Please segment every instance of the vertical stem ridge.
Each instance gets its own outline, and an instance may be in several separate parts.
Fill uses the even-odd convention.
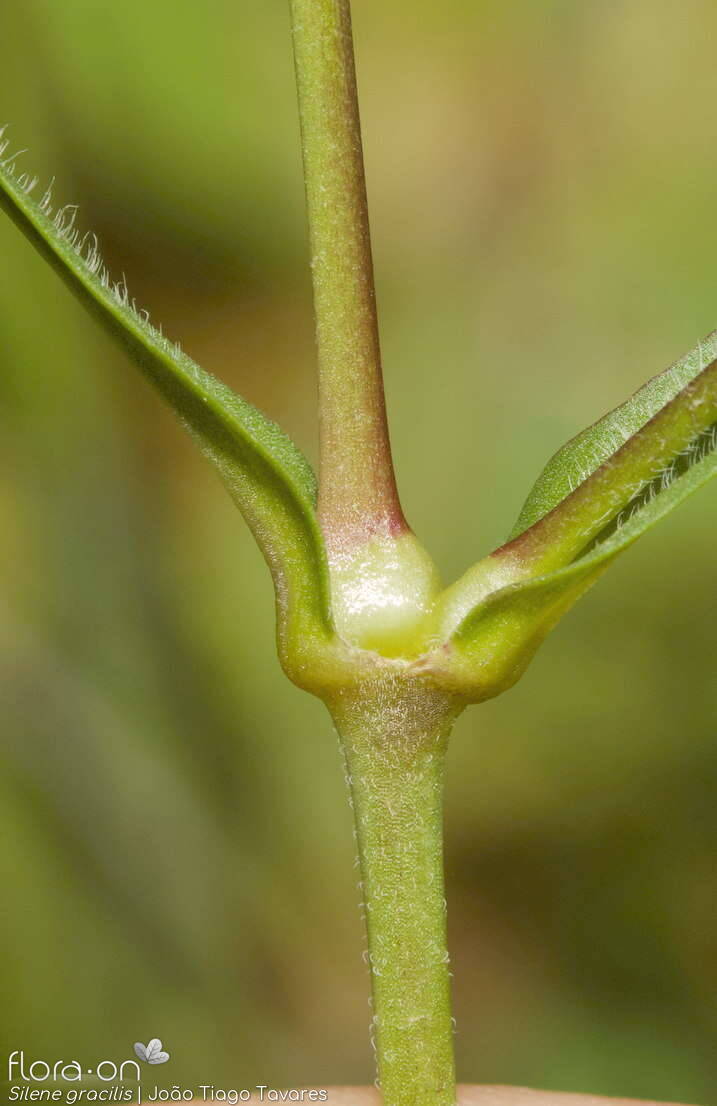
[[[345,749],[360,859],[374,1008],[373,1031],[384,1106],[455,1106],[455,1071],[443,877],[442,812],[444,755],[455,712],[447,698],[413,688],[408,695],[387,686],[364,689],[331,706]]]
[[[396,534],[405,529],[392,465],[382,376],[349,0],[290,0],[310,239],[319,371],[320,459],[319,512],[331,556],[361,543],[375,533]]]

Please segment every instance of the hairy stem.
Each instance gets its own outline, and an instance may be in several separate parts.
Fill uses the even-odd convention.
[[[330,554],[358,545],[376,533],[395,534],[405,529],[392,467],[382,379],[349,0],[290,0],[292,19],[311,252],[319,369],[320,463],[319,511]]]
[[[449,731],[457,711],[451,700],[419,685],[407,688],[400,681],[387,679],[351,692],[330,704],[345,750],[359,853],[373,995],[373,1031],[384,1106],[454,1106],[456,1099],[442,854],[442,805],[444,757]]]

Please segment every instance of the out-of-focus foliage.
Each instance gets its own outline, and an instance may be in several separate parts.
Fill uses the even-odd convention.
[[[128,1057],[133,1041],[158,1034],[172,1055],[171,1079],[254,1082],[369,1081],[372,1070],[350,822],[337,750],[321,705],[285,682],[275,656],[269,575],[224,490],[149,389],[97,331],[9,224],[0,225],[0,501],[2,769],[0,827],[2,987],[0,1041],[36,1056]],[[531,477],[556,447],[715,326],[713,197],[717,152],[704,117],[717,92],[713,54],[717,13],[707,1],[571,5],[554,0],[508,6],[368,1],[354,13],[389,399],[396,459],[408,517],[451,579],[506,536]],[[554,635],[517,688],[460,721],[449,758],[447,871],[461,1078],[709,1102],[717,1090],[717,760],[714,604],[714,493],[706,489],[624,557]],[[219,0],[199,6],[9,0],[4,8],[0,111],[63,200],[80,202],[80,222],[98,231],[111,268],[189,352],[314,450],[311,322],[288,20],[284,5]],[[427,438],[441,446],[442,465],[428,464]],[[462,508],[468,481],[476,487],[470,512]]]

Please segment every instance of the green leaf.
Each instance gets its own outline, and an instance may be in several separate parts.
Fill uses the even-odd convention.
[[[278,426],[195,363],[150,323],[147,314],[137,309],[124,282],[113,282],[99,255],[96,238],[75,228],[76,207],[68,206],[53,212],[50,188],[38,201],[32,197],[38,181],[16,171],[16,155],[3,158],[8,144],[0,141],[0,205],[92,314],[123,347],[182,420],[216,468],[247,521],[270,568],[276,589],[280,647],[284,660],[299,660],[312,640],[326,639],[332,632],[325,551],[315,512],[316,482],[308,462]]]
[[[717,329],[688,353],[666,370],[651,379],[623,404],[608,413],[565,444],[550,460],[536,481],[523,507],[509,539],[515,538],[544,516],[589,476],[652,418],[663,406],[671,400],[712,361],[717,357]]]
[[[717,452],[714,447],[704,458],[628,518],[605,539],[595,544],[589,552],[563,568],[500,588],[492,592],[461,621],[452,638],[455,672],[462,684],[479,693],[479,698],[490,697],[512,685],[525,669],[538,647],[557,622],[599,577],[618,555],[689,495],[717,473]]]
[[[621,549],[625,543],[619,534],[628,518],[635,518],[636,537],[664,512],[655,504],[676,482],[683,491],[679,497],[667,497],[673,506],[695,487],[693,470],[711,470],[717,427],[717,360],[712,360],[620,446],[604,460],[560,502],[495,554],[519,564],[519,575],[533,575],[568,564],[588,552],[593,543],[604,544],[612,533]]]
[[[705,365],[705,357],[717,353],[717,338],[713,335],[699,349],[649,384],[631,400],[564,447],[539,479],[520,518],[537,520],[473,568],[443,596],[441,615],[441,637],[451,639],[445,666],[457,688],[473,697],[484,698],[498,693],[515,682],[550,629],[622,551],[717,473],[717,358]],[[568,494],[558,499],[567,484]]]

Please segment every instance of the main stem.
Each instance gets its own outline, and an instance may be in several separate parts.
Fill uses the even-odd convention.
[[[400,508],[391,458],[382,379],[349,0],[290,0],[311,249],[319,372],[320,465],[319,514],[331,571],[334,615],[347,640],[376,650],[382,642],[388,657],[404,647],[430,603],[435,583],[432,566],[412,541]],[[380,661],[377,655],[375,675],[329,697],[328,704],[343,740],[349,773],[363,883],[374,1006],[373,1030],[384,1106],[455,1106],[455,1083],[442,860],[442,802],[444,753],[449,729],[457,710],[455,701],[406,673],[402,662]],[[400,617],[398,638],[394,618],[408,606],[410,618]]]
[[[404,528],[391,459],[383,388],[349,0],[290,0],[310,239],[319,369],[320,473],[319,512],[330,556],[377,533],[394,533]]]
[[[455,1106],[455,1075],[443,877],[442,830],[443,767],[448,734],[456,713],[448,700],[418,687],[404,689],[390,680],[346,695],[330,704],[345,750],[359,853],[373,995],[373,1033],[384,1106]]]

